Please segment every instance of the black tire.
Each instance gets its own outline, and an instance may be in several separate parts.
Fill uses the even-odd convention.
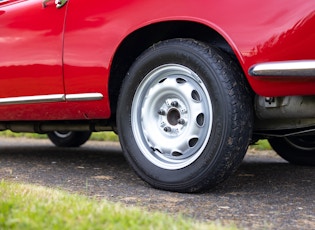
[[[181,192],[196,192],[216,185],[224,180],[237,169],[245,154],[251,137],[253,119],[252,115],[251,104],[242,73],[229,57],[221,51],[194,40],[186,39],[172,39],[156,44],[144,52],[135,62],[129,71],[123,84],[118,102],[117,125],[123,151],[129,163],[140,177],[152,186],[160,189]]]
[[[284,159],[293,164],[314,166],[315,164],[315,136],[311,135],[309,136],[295,136],[279,138],[273,138],[268,140],[271,146],[279,156],[280,156]]]
[[[70,131],[64,132],[54,131],[56,132],[51,132],[47,133],[48,138],[49,138],[52,143],[59,147],[78,147],[82,145],[90,138],[91,134],[91,132],[87,131]]]

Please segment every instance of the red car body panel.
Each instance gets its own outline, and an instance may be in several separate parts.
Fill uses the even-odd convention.
[[[257,1],[247,0],[241,1],[229,0],[219,1],[201,0],[197,1],[189,0],[158,1],[154,0],[123,0],[109,1],[95,0],[89,4],[82,0],[71,0],[63,7],[57,9],[51,0],[44,9],[40,0],[26,0],[22,1],[11,1],[0,3],[0,83],[1,87],[0,98],[38,95],[65,94],[100,93],[104,96],[102,100],[73,102],[68,101],[51,103],[16,105],[0,105],[0,120],[14,120],[105,119],[111,116],[108,88],[112,61],[117,50],[126,37],[143,27],[158,23],[170,21],[188,21],[202,24],[219,33],[229,44],[236,56],[253,90],[261,96],[315,95],[315,78],[301,76],[297,77],[275,77],[271,76],[257,77],[251,76],[248,72],[252,65],[268,62],[298,60],[315,60],[315,34],[314,30],[315,22],[315,1],[293,0],[289,2],[284,0],[275,0]]]
[[[62,74],[62,47],[63,25],[63,20],[65,13],[65,9],[56,12],[53,8],[48,8],[44,10],[32,1],[16,1],[8,6],[2,6],[0,12],[1,16],[1,54],[0,58],[1,72],[1,86],[0,97],[14,97],[24,95],[29,95],[57,93],[64,93]],[[54,21],[49,19],[55,17]]]

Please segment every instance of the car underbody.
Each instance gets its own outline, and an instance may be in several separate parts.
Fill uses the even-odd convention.
[[[253,100],[254,106],[255,121],[253,130],[253,139],[256,140],[261,138],[278,137],[305,135],[311,135],[315,133],[315,96],[297,96],[275,97],[264,97],[256,95]],[[89,131],[93,132],[108,131],[116,131],[115,119],[107,120],[74,120],[60,121],[56,120],[52,121],[4,121],[0,122],[0,131],[9,130],[16,132],[45,133],[55,131]]]

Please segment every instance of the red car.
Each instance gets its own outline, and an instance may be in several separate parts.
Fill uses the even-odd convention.
[[[193,192],[212,187],[223,181],[239,167],[249,145],[260,139],[268,139],[277,153],[292,163],[315,165],[315,2],[303,0],[267,0],[263,1],[243,0],[239,1],[231,0],[216,1],[212,0],[158,0],[117,0],[113,1],[95,0],[88,2],[81,0],[0,0],[0,130],[10,130],[20,132],[48,133],[51,139],[59,146],[78,146],[87,140],[91,132],[113,130],[118,133],[125,157],[139,176],[153,187],[180,192]]]

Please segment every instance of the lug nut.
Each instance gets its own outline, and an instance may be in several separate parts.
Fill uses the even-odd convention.
[[[168,127],[164,127],[164,131],[166,132],[170,132],[171,130],[171,128],[167,126]]]
[[[178,102],[177,101],[173,101],[172,103],[171,101],[171,105],[174,107],[178,107]]]
[[[159,116],[160,115],[165,115],[166,114],[165,110],[161,109],[158,111]]]
[[[181,118],[179,119],[178,120],[178,124],[184,125],[185,124],[185,120]]]

